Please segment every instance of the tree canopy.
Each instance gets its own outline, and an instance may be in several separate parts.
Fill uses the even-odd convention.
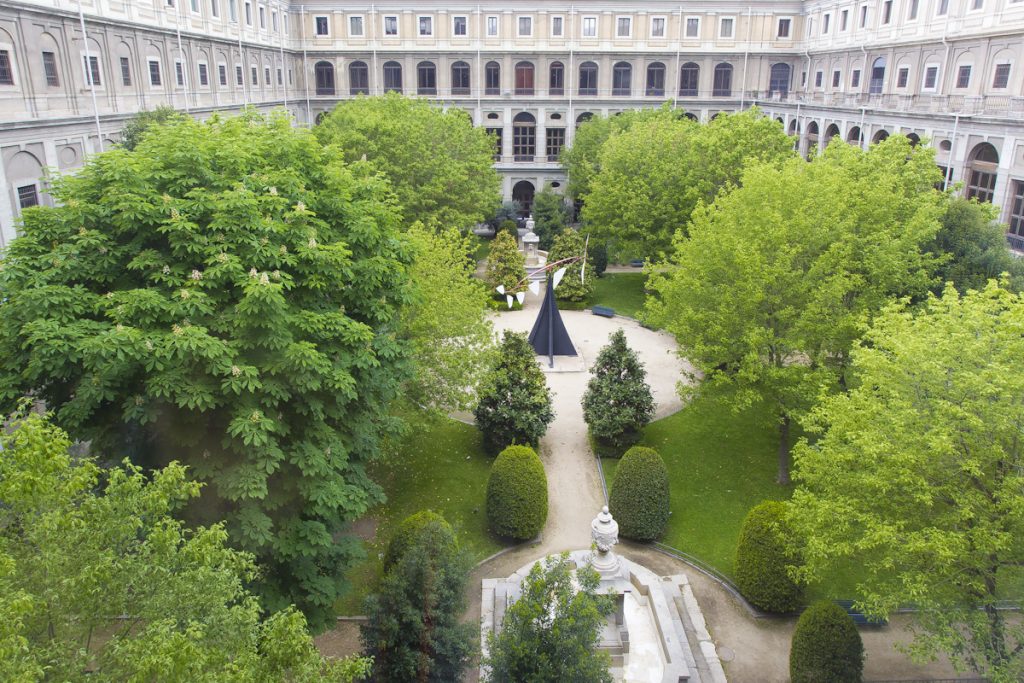
[[[920,249],[936,235],[944,195],[932,189],[937,172],[930,149],[911,147],[904,137],[893,137],[864,151],[836,140],[810,163],[796,157],[780,166],[762,165],[746,170],[740,187],[695,211],[689,237],[677,236],[669,271],[652,275],[647,286],[655,292],[646,305],[651,320],[676,335],[682,353],[704,377],[685,391],[704,391],[728,385],[735,408],[763,399],[775,406],[780,431],[779,482],[788,482],[788,437],[791,420],[808,407],[821,390],[839,383],[852,345],[862,334],[867,320],[897,295],[922,295],[930,285],[933,260]]]
[[[474,127],[466,112],[455,107],[446,110],[424,99],[404,97],[396,92],[376,97],[362,97],[340,103],[314,130],[322,143],[337,146],[345,160],[351,163],[364,159],[375,169],[385,174],[390,181],[398,200],[404,226],[419,221],[431,228],[455,228],[464,231],[489,218],[500,201],[500,179],[493,166],[494,142],[484,128]]]
[[[150,129],[135,151],[119,149],[92,158],[76,175],[57,180],[52,191],[60,206],[26,210],[22,236],[11,242],[0,278],[7,301],[0,309],[0,398],[6,410],[27,393],[45,402],[68,433],[105,451],[127,454],[139,466],[161,466],[180,458],[209,486],[188,511],[198,521],[226,519],[233,542],[257,555],[264,568],[258,585],[269,610],[296,603],[316,629],[325,625],[344,583],[343,572],[361,552],[357,540],[341,534],[346,524],[383,497],[363,467],[393,425],[387,409],[408,374],[405,346],[395,336],[400,307],[408,300],[408,254],[386,182],[364,163],[346,166],[336,148],[323,148],[311,133],[294,129],[287,117],[248,115],[199,123],[189,119]]]
[[[200,485],[188,479],[184,467],[175,462],[147,477],[134,465],[101,468],[92,460],[69,456],[69,436],[39,414],[16,414],[11,431],[0,432],[0,676],[8,681],[84,681],[255,682],[351,681],[367,671],[367,660],[329,661],[318,654],[301,613],[289,608],[261,620],[260,602],[246,588],[258,571],[250,554],[229,549],[223,524],[188,529],[171,514],[199,493]]]
[[[1010,275],[1009,285],[1015,292],[1024,289],[1024,260],[1014,257],[1010,251],[1005,236],[1006,226],[996,222],[998,214],[993,205],[957,197],[951,197],[941,221],[941,227],[932,246],[937,254],[947,258],[937,269],[938,284],[934,292],[941,293],[946,282],[952,282],[961,294],[970,289],[982,289],[989,279],[999,278],[1004,272]]]
[[[556,298],[560,300],[578,302],[584,301],[593,290],[593,282],[595,275],[595,269],[591,259],[586,251],[586,242],[584,236],[575,230],[569,229],[564,231],[555,238],[547,259],[547,264],[553,264],[562,260],[574,257],[584,257],[586,262],[585,269],[582,262],[575,262],[567,264],[566,270],[555,291]]]
[[[1024,376],[1019,367],[1024,347],[1024,300],[991,282],[985,289],[960,296],[949,286],[940,298],[931,296],[920,311],[896,304],[879,316],[853,355],[851,391],[830,397],[811,413],[807,426],[817,441],[800,443],[795,450],[798,487],[792,499],[790,522],[803,546],[803,577],[819,582],[837,567],[858,566],[858,604],[869,615],[884,617],[903,604],[916,605],[917,634],[909,652],[924,661],[943,651],[956,662],[998,682],[1019,681],[1024,674],[1024,628],[1018,619],[1005,617],[996,604],[1009,586],[1018,586],[1024,549],[1024,442],[1020,439],[1024,416]]]
[[[720,116],[705,124],[664,114],[639,120],[620,132],[609,136],[598,152],[599,168],[589,181],[589,191],[584,196],[583,218],[595,236],[614,240],[617,249],[625,255],[655,258],[670,248],[675,231],[685,231],[694,210],[700,203],[711,203],[722,189],[739,183],[745,168],[758,163],[779,163],[795,156],[791,141],[779,123],[753,109],[742,113]]]

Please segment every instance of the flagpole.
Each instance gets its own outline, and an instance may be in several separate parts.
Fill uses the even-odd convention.
[[[552,299],[548,306],[549,319],[548,330],[549,360],[549,368],[553,368],[553,333],[554,329],[553,310],[554,303]],[[554,296],[553,291],[552,282],[549,278],[548,283],[547,296]]]

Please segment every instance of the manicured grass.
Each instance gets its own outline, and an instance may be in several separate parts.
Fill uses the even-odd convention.
[[[493,240],[492,239],[476,236],[477,244],[474,259],[478,262],[487,258],[489,254]]]
[[[381,573],[381,559],[396,525],[413,513],[428,509],[441,513],[453,526],[465,551],[478,561],[504,547],[504,542],[488,533],[484,506],[487,479],[492,459],[483,453],[477,428],[446,418],[434,418],[422,426],[414,428],[387,460],[375,464],[371,469],[372,478],[383,486],[388,498],[386,503],[371,510],[368,515],[378,521],[376,539],[365,544],[367,559],[348,572],[354,589],[336,604],[336,610],[343,615],[362,614],[362,600],[372,590]]]
[[[663,542],[698,558],[728,576],[733,576],[735,549],[741,524],[748,510],[765,499],[783,500],[791,496],[792,486],[783,487],[776,484],[776,432],[766,406],[760,405],[736,413],[713,397],[698,397],[680,412],[651,424],[645,430],[641,443],[659,451],[665,460],[670,478],[672,512]],[[607,481],[612,482],[618,460],[605,458],[602,463]]]
[[[635,273],[606,273],[600,278],[595,278],[595,287],[586,304],[587,308],[597,305],[607,306],[613,309],[616,314],[637,318],[644,304],[645,295],[644,290],[646,275],[640,272]]]

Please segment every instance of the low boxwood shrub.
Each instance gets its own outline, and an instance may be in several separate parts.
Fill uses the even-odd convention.
[[[864,653],[862,639],[853,620],[841,606],[829,601],[818,601],[805,610],[799,619],[792,639],[790,657],[790,674],[792,683],[858,683],[862,680]]]
[[[544,526],[548,512],[547,479],[542,462],[534,450],[526,446],[513,445],[506,448],[499,454],[492,465],[487,487],[486,500],[487,515],[490,529],[499,536],[520,540],[535,538]]]
[[[748,601],[756,607],[769,612],[782,613],[790,612],[798,608],[802,600],[802,591],[799,585],[790,578],[786,566],[796,564],[796,557],[787,550],[783,537],[787,532],[784,522],[786,510],[785,504],[777,501],[765,501],[750,510],[743,522],[736,553],[736,580],[738,588]]]
[[[617,466],[609,495],[609,510],[618,523],[620,534],[625,537],[639,541],[652,541],[662,537],[670,514],[670,495],[668,475],[664,461],[658,452],[648,447],[634,446],[626,452]]]
[[[449,523],[439,514],[429,510],[415,513],[406,518],[395,528],[386,551],[384,561],[384,569],[386,570],[402,557],[408,548],[428,535],[433,546],[443,545],[447,548],[453,548],[456,544],[456,537]]]

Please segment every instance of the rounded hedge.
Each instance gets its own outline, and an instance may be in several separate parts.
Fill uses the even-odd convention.
[[[637,446],[629,449],[623,456],[618,465],[609,495],[609,510],[618,523],[620,534],[625,537],[639,541],[652,541],[661,537],[667,524],[670,512],[670,495],[668,475],[664,461],[658,452],[650,448]]]
[[[786,505],[782,502],[765,501],[750,510],[742,525],[736,553],[736,582],[739,589],[749,602],[758,608],[769,612],[784,613],[793,611],[800,606],[802,599],[801,587],[789,577],[785,566],[795,564],[795,558],[788,552],[784,542]]]
[[[499,454],[492,465],[487,487],[486,507],[490,529],[499,536],[520,540],[532,539],[540,532],[546,520],[548,509],[547,481],[542,461],[531,447],[514,445],[506,448]]]
[[[803,613],[798,621],[792,640],[790,656],[790,675],[793,683],[858,683],[862,680],[864,653],[862,640],[854,622],[844,609],[831,601],[820,601],[813,604]]]
[[[439,514],[429,510],[414,513],[402,521],[396,528],[390,540],[383,562],[385,571],[402,557],[407,550],[418,542],[430,542],[437,550],[454,549],[456,542],[456,537],[449,523]]]

